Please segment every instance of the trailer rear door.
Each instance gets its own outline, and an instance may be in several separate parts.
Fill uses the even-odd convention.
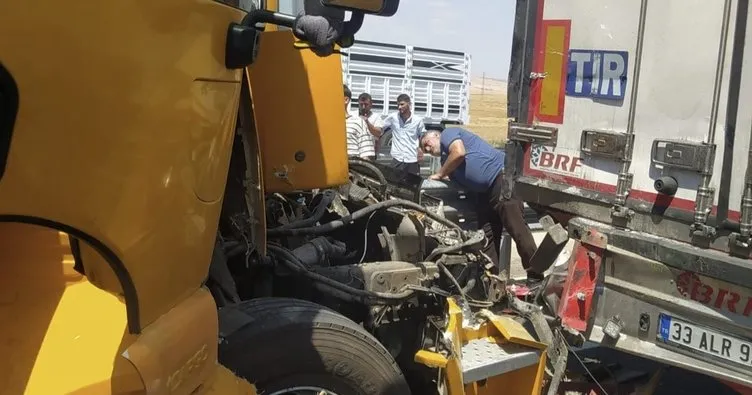
[[[514,189],[524,200],[542,205],[549,209],[722,250],[729,250],[729,238],[739,233],[742,195],[745,185],[752,118],[752,64],[749,59],[751,40],[747,40],[748,0],[710,2],[699,0],[519,0],[509,83],[510,140],[514,142],[509,157],[517,167],[519,178]]]

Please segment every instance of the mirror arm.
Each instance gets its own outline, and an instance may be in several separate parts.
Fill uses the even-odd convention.
[[[245,27],[255,28],[255,25],[259,23],[270,23],[275,25],[293,28],[296,18],[295,16],[260,9],[256,9],[246,14],[241,23]]]
[[[363,12],[355,12],[355,11],[351,13],[350,21],[345,21],[342,34],[344,36],[353,36],[359,31],[363,24],[365,15]]]

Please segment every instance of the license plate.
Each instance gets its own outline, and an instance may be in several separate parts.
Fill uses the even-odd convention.
[[[665,314],[660,314],[659,329],[658,335],[659,339],[666,343],[675,345],[709,356],[746,366],[752,366],[752,342],[727,335],[720,332],[692,324]]]

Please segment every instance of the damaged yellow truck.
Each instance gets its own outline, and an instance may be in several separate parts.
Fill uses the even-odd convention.
[[[350,45],[363,22],[374,23],[397,12],[398,0],[310,0],[297,16],[280,13],[277,2],[138,0],[98,3],[74,1],[4,2],[0,7],[0,235],[0,391],[4,394],[385,394],[539,394],[544,387],[554,393],[567,358],[560,331],[547,323],[540,310],[507,293],[507,274],[492,265],[480,251],[485,242],[482,232],[465,231],[442,215],[442,202],[420,192],[420,181],[371,162],[347,158],[340,60],[336,49]]]

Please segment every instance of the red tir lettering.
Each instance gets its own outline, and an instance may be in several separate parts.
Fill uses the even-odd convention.
[[[574,173],[575,169],[579,167],[580,167],[581,158],[577,157],[573,157],[569,171],[573,173]]]
[[[715,308],[719,310],[725,310],[734,314],[741,314],[748,317],[752,315],[752,297],[748,296],[744,296],[737,292],[722,288],[716,289],[711,285],[703,283],[697,275],[691,272],[684,272],[677,277],[676,282],[677,289],[682,295],[695,301]]]
[[[719,289],[715,299],[716,299],[715,304],[715,308],[719,309],[722,308],[723,303],[728,293],[728,291],[724,289]]]
[[[730,292],[729,297],[727,301],[727,305],[728,311],[732,313],[737,314],[737,304],[740,300],[740,296],[738,293],[734,292]]]
[[[694,288],[692,289],[691,296],[692,299],[701,303],[706,304],[710,304],[711,300],[714,290],[711,286],[701,283],[696,283]]]
[[[565,155],[559,154],[556,158],[555,169],[564,171],[568,171],[567,166],[570,160],[570,157]]]
[[[553,153],[549,152],[543,152],[541,153],[540,162],[540,167],[552,167],[554,158],[555,156]]]

